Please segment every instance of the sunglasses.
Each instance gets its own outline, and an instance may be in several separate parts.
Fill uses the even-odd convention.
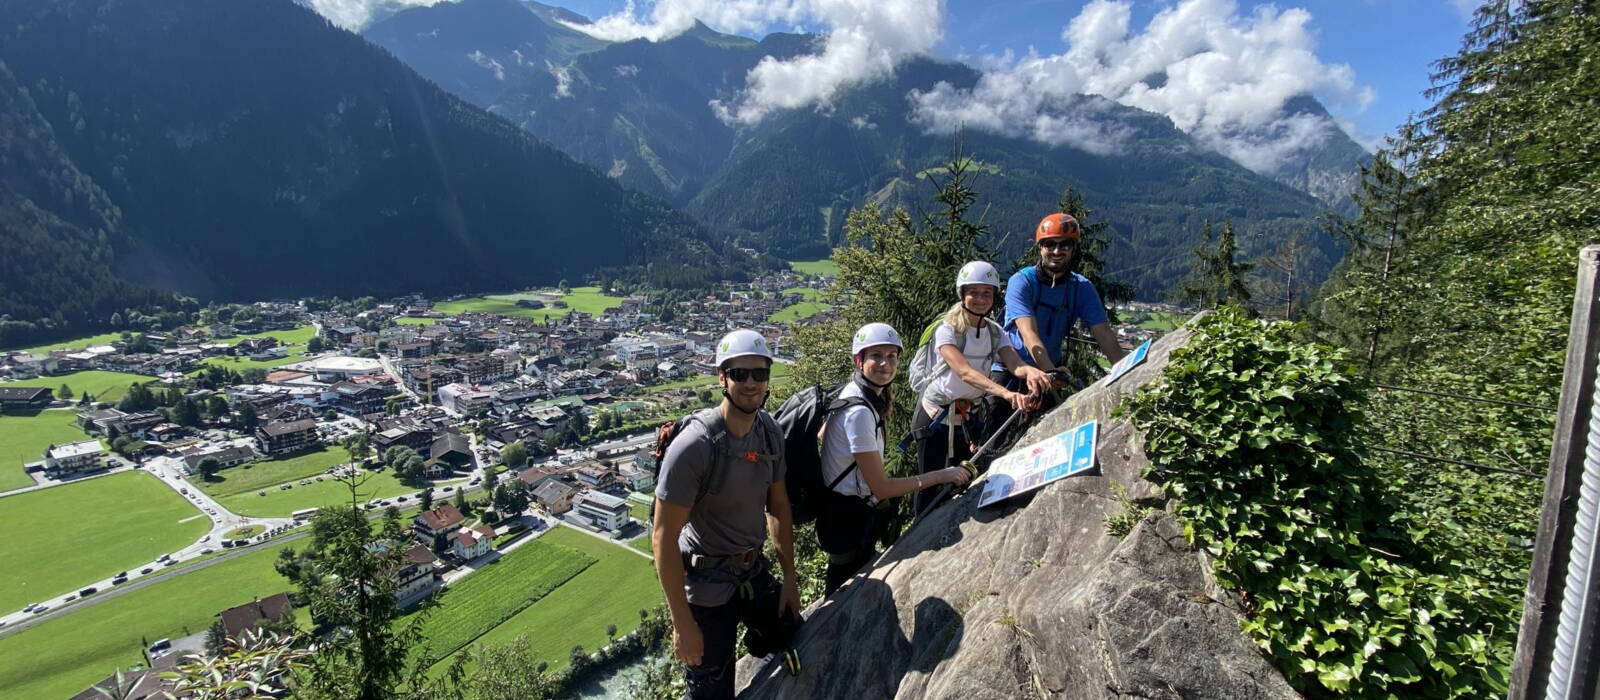
[[[750,380],[757,382],[767,382],[770,378],[771,372],[770,368],[739,368],[728,368],[723,371],[724,376],[736,383],[740,383]]]
[[[1072,250],[1077,247],[1077,241],[1073,239],[1046,239],[1037,244],[1042,249],[1054,250],[1057,249]]]

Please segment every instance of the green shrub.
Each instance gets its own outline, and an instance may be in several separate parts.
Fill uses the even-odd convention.
[[[1228,310],[1202,319],[1187,347],[1174,351],[1163,376],[1127,403],[1123,411],[1145,435],[1149,479],[1166,485],[1190,542],[1210,553],[1219,583],[1238,593],[1245,610],[1242,629],[1263,649],[1296,688],[1309,694],[1357,697],[1489,697],[1506,693],[1510,651],[1494,637],[1516,632],[1496,627],[1507,604],[1464,567],[1438,554],[1425,532],[1396,515],[1391,489],[1366,462],[1357,434],[1363,417],[1353,409],[1365,397],[1342,350],[1296,341],[1296,325],[1248,319]]]

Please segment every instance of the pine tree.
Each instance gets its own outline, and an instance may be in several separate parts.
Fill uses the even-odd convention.
[[[73,398],[74,394],[69,385],[64,383],[56,393],[58,398],[62,400],[70,400]]]

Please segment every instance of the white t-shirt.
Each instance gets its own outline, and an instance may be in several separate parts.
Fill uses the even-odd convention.
[[[923,407],[931,415],[936,413],[943,407],[958,399],[974,400],[987,394],[984,390],[970,385],[953,371],[943,371],[931,381],[922,396]],[[996,332],[998,325],[986,319],[979,325],[968,329],[965,333],[965,346],[962,352],[970,367],[986,373],[994,360],[998,343],[1004,338],[1003,334]],[[934,349],[957,344],[955,328],[947,322],[941,322],[934,333]]]
[[[852,405],[830,415],[824,425],[821,455],[821,471],[824,486],[831,483],[855,461],[854,454],[878,451],[881,455],[884,445],[884,438],[877,425],[877,419],[872,409],[865,405]],[[833,488],[838,493],[870,498],[871,492],[858,467]],[[840,399],[851,397],[865,398],[859,384],[851,382],[840,393]]]

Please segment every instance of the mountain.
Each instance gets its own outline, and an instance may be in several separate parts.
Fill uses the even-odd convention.
[[[689,273],[662,272],[673,279],[736,276],[749,259],[664,202],[630,191],[513,125],[441,90],[380,49],[289,0],[53,0],[0,4],[0,55],[19,87],[9,89],[4,118],[53,135],[54,145],[14,170],[36,173],[31,181],[6,178],[5,185],[103,244],[82,263],[146,287],[225,299],[493,290],[579,278],[597,268],[692,262]],[[40,172],[84,193],[37,199],[50,192]]]
[[[973,85],[979,74],[965,65],[928,58],[908,60],[890,78],[844,90],[825,107],[776,112],[755,126],[731,127],[713,114],[710,101],[735,99],[749,69],[767,56],[785,58],[813,51],[818,36],[774,33],[758,41],[718,33],[700,24],[671,40],[586,44],[582,51],[538,55],[536,47],[576,32],[524,0],[464,0],[405,10],[368,27],[363,33],[442,85],[473,83],[463,95],[634,189],[666,198],[710,226],[736,232],[744,244],[793,259],[823,255],[839,240],[848,209],[870,201],[921,209],[935,189],[927,173],[951,157],[953,137],[929,134],[912,122],[907,93],[945,81],[959,88]],[[1105,155],[969,130],[964,135],[966,153],[978,161],[977,188],[1005,259],[1019,253],[1031,227],[1069,185],[1082,192],[1097,213],[1112,222],[1116,236],[1111,254],[1144,299],[1158,296],[1188,269],[1189,254],[1205,221],[1233,221],[1248,254],[1260,254],[1297,229],[1310,228],[1318,212],[1343,198],[1363,151],[1339,131],[1280,170],[1260,175],[1198,143],[1162,116],[1084,96],[1074,106],[1105,132],[1126,136],[1124,147]],[[1306,264],[1320,278],[1342,253],[1334,242],[1322,236]],[[487,28],[508,26],[513,16],[525,40],[514,45]],[[1285,107],[1299,113],[1322,108],[1308,97]],[[479,55],[518,69],[484,69]]]

